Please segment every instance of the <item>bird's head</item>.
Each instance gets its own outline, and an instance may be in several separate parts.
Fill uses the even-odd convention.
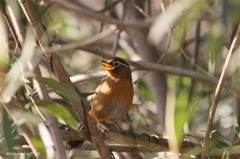
[[[102,68],[102,69],[107,71],[109,77],[115,79],[120,80],[118,79],[123,79],[132,80],[131,75],[131,71],[130,67],[123,59],[116,57],[114,58],[112,58],[106,61],[101,61],[101,63],[105,66],[100,68]]]

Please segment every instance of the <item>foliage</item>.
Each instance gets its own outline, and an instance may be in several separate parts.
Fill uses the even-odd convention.
[[[185,140],[201,145],[204,141],[210,111],[215,97],[216,86],[217,80],[210,83],[199,80],[196,75],[206,75],[211,79],[220,77],[227,56],[235,34],[238,34],[240,0],[185,0],[171,1],[167,0],[161,1],[148,0],[142,1],[135,0],[131,1],[116,0],[110,1],[69,1],[69,5],[64,5],[68,2],[52,3],[48,0],[43,4],[38,1],[30,1],[41,18],[36,19],[36,23],[40,21],[44,27],[51,43],[48,48],[52,52],[60,50],[57,54],[61,57],[61,62],[69,76],[79,76],[79,81],[74,83],[76,90],[65,83],[59,82],[56,76],[65,76],[65,74],[56,75],[57,73],[49,67],[52,61],[46,59],[42,52],[43,46],[39,47],[40,41],[36,42],[36,36],[31,29],[26,16],[19,3],[6,1],[0,2],[0,92],[1,105],[0,114],[1,130],[0,134],[1,140],[0,148],[4,147],[0,152],[0,156],[17,150],[13,139],[22,133],[24,126],[35,136],[29,139],[37,151],[41,153],[40,158],[46,158],[51,156],[43,136],[52,135],[48,129],[49,124],[44,117],[46,112],[56,117],[59,123],[77,129],[79,120],[76,115],[76,110],[71,107],[71,101],[84,103],[86,109],[89,105],[90,95],[101,81],[102,74],[90,78],[89,73],[101,71],[99,60],[111,56],[119,56],[131,61],[142,61],[181,69],[194,72],[191,78],[185,76],[180,71],[178,75],[173,75],[169,72],[162,72],[155,69],[142,70],[132,63],[132,72],[135,94],[132,108],[129,113],[130,121],[125,117],[118,123],[126,130],[132,128],[134,132],[152,134],[169,138],[169,151],[181,154],[183,158],[191,156],[201,157],[201,152],[192,152],[191,149],[182,154],[180,149]],[[239,39],[237,35],[237,40],[233,55],[227,70],[225,83],[214,119],[214,124],[211,131],[209,155],[225,158],[239,157],[239,144],[240,140],[239,115],[240,106],[239,97]],[[159,153],[144,152],[140,154],[131,155],[123,153],[113,153],[119,158],[162,158],[173,155],[167,151]],[[99,156],[93,151],[84,152],[66,151],[68,157],[77,156],[94,158]],[[9,7],[14,10],[15,16],[20,22],[15,26]],[[103,123],[104,127],[112,130],[111,124]],[[103,35],[104,31],[113,29],[111,33]],[[13,99],[18,101],[18,106],[12,104]],[[18,26],[23,30],[21,35],[17,30]],[[162,81],[156,81],[157,75]],[[157,90],[161,90],[162,94],[157,94]],[[145,43],[138,43],[140,38]],[[19,41],[23,35],[24,42]],[[35,67],[41,68],[36,72]],[[79,42],[83,45],[76,46]],[[14,158],[17,156],[6,156]],[[140,53],[141,49],[145,53]]]

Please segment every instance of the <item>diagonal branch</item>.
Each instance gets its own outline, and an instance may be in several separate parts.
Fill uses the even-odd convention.
[[[36,11],[29,0],[19,0],[20,5],[22,8],[34,32],[40,46],[42,50],[49,62],[54,73],[60,82],[68,84],[70,87],[74,88],[74,86],[70,80],[68,75],[65,70],[56,53],[57,52],[47,52],[46,49],[50,44],[48,38],[47,34],[45,31],[41,22],[41,20]],[[102,136],[101,136],[92,120],[86,112],[86,108],[82,105],[81,101],[72,101],[74,100],[70,101],[70,102],[72,106],[77,113],[79,118],[87,129],[89,130],[89,132],[91,140],[98,150],[98,152],[101,158],[109,159],[112,158],[111,154],[109,149],[103,141]]]
[[[1,1],[0,6],[0,12],[2,12],[3,16],[5,19],[8,25],[9,29],[11,32],[15,42],[16,42],[17,47],[21,48],[22,45],[21,44],[15,31],[14,32],[14,27],[10,20],[10,18],[8,14],[6,12],[5,8],[3,8],[4,4],[4,1]]]
[[[229,64],[230,59],[233,53],[234,49],[236,45],[237,40],[239,37],[240,28],[238,25],[238,31],[237,31],[233,40],[226,59],[224,64],[220,78],[215,91],[215,96],[212,104],[211,109],[209,116],[206,133],[205,132],[205,137],[203,145],[202,156],[201,158],[204,159],[206,159],[208,155],[209,148],[209,144],[210,136],[212,129],[214,119],[216,110],[217,110],[218,102],[219,102],[222,89],[223,89],[226,72],[227,68]]]

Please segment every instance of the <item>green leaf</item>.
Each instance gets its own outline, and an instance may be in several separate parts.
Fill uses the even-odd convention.
[[[40,116],[36,116],[36,115],[28,111],[21,111],[17,110],[19,111],[15,111],[12,113],[13,117],[17,120],[15,121],[17,125],[28,124],[28,123],[30,124],[37,125],[42,122],[44,122],[44,121]]]
[[[220,129],[215,129],[217,130],[213,130],[211,133],[211,139],[210,137],[211,144],[218,148],[227,148],[231,145],[228,144],[232,142],[229,138],[222,135],[220,131]],[[223,131],[225,129],[224,127]]]
[[[182,140],[184,136],[184,126],[188,119],[190,115],[188,111],[187,110],[189,98],[188,100],[188,91],[186,87],[184,85],[184,80],[188,80],[185,78],[180,78],[180,80],[179,80],[182,84],[181,88],[177,94],[176,100],[175,115],[175,125],[176,135],[178,147],[182,144]]]
[[[67,125],[69,125],[74,128],[77,128],[78,127],[77,123],[74,118],[71,114],[65,107],[58,103],[56,103],[52,101],[44,100],[40,100],[42,101],[36,101],[36,103],[39,107],[40,106],[53,115],[61,119],[67,123]]]
[[[237,135],[240,140],[240,130],[239,126],[236,126],[235,128],[235,132]],[[239,123],[239,118],[238,120],[238,125]]]
[[[149,88],[145,83],[143,80],[139,80],[137,81],[138,85],[137,83],[139,93],[138,91],[138,93],[142,96],[146,97],[147,100],[153,100],[153,97],[151,92]]]
[[[2,111],[3,117],[3,127],[4,137],[5,143],[7,147],[7,149],[10,153],[11,151],[12,153],[14,144],[13,141],[13,136],[14,138],[13,133],[13,123],[9,118],[7,113],[5,109],[1,109],[4,111]]]
[[[219,148],[225,148],[229,147],[229,144],[225,142],[223,138],[219,137],[212,137],[211,140],[210,139],[212,145],[214,145],[214,147]]]
[[[226,149],[225,149],[223,154],[222,157],[222,158],[226,159],[230,159],[230,154],[228,150]]]
[[[209,35],[207,42],[208,54],[209,59],[208,62],[208,71],[213,74],[215,71],[217,64],[218,61],[220,56],[218,55],[222,52],[221,51],[223,48],[225,40],[225,35],[224,30],[225,32],[225,26],[220,22],[215,22],[211,27]]]
[[[193,96],[190,100],[189,97],[189,92],[190,82],[191,82],[189,78],[181,77],[174,77],[176,78],[171,78],[172,82],[172,86],[171,86],[175,93],[176,97],[175,107],[174,118],[175,123],[174,125],[175,129],[176,141],[177,147],[180,148],[184,137],[184,126],[188,125],[187,126],[189,127],[190,120],[194,112],[194,107],[196,106],[198,97],[197,98]]]
[[[34,146],[38,152],[42,159],[43,158],[47,158],[47,156],[46,149],[42,140],[40,136],[38,134],[36,137],[35,135],[32,139],[31,137],[31,140]],[[27,154],[30,155],[30,154],[31,153]]]
[[[34,68],[38,63],[42,57],[42,54],[34,54],[35,52],[34,50],[36,45],[35,38],[34,40],[33,34],[27,34],[26,41],[25,39],[24,45],[21,51],[21,56],[16,60],[7,74],[4,79],[4,85],[5,85],[3,90],[1,90],[1,98],[3,102],[8,103],[15,94],[20,87],[24,84],[23,77],[24,79],[23,74],[26,75],[29,73],[28,66],[28,62],[33,60],[33,56],[34,58],[34,62],[32,62]],[[2,61],[1,54],[0,56],[0,57]],[[0,46],[1,48],[1,43]],[[1,35],[1,31],[0,33]]]
[[[78,101],[80,102],[81,100],[79,95],[76,90],[69,86],[69,85],[62,83],[60,83],[50,78],[38,77],[35,78],[35,79],[43,84],[44,84],[51,88],[55,91],[60,94],[64,97],[70,100]]]

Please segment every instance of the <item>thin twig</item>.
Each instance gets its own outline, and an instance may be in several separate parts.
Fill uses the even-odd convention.
[[[25,32],[22,21],[21,22],[20,14],[17,3],[16,1],[6,1],[6,7],[8,11],[12,23],[18,40],[20,44],[19,48],[20,46],[20,49],[22,45],[23,45],[25,37]]]
[[[117,49],[118,49],[119,45],[120,34],[122,33],[122,30],[120,29],[115,32],[115,36],[113,44],[111,51],[111,52],[115,57],[116,53]],[[123,4],[123,11],[121,16],[120,21],[123,22],[125,21],[127,8],[126,5],[126,1],[124,1]],[[115,10],[116,12],[116,9]]]
[[[140,7],[134,2],[136,1],[131,1],[132,5],[132,7],[133,5],[135,9],[139,11],[138,12],[142,14],[145,18],[149,18],[149,15]]]
[[[181,52],[183,56],[192,64],[193,64],[193,66],[202,72],[210,76],[212,75],[206,71],[195,63],[195,61],[192,61],[191,57],[189,57],[182,47],[178,48],[180,49],[180,54]],[[170,27],[171,33],[177,37],[177,36],[172,28],[173,27]],[[196,48],[195,51],[196,53]],[[190,46],[190,43],[189,44]]]
[[[207,129],[205,135],[203,146],[202,154],[201,158],[204,159],[206,159],[208,155],[209,148],[209,144],[210,136],[214,119],[216,110],[217,110],[218,103],[220,98],[221,92],[223,88],[225,77],[226,71],[231,57],[235,47],[235,45],[239,36],[239,33],[240,29],[238,26],[238,30],[233,40],[224,64],[223,67],[221,75],[215,91],[215,96],[213,102],[211,106],[211,110],[209,116],[207,127]]]
[[[85,8],[81,4],[76,1],[64,1],[56,0],[55,2],[54,0],[53,6],[55,6],[67,11],[71,10],[70,14],[73,14],[77,16],[81,16],[86,17],[89,19],[95,20],[104,23],[117,25],[116,26],[121,29],[132,28],[149,28],[151,25],[153,21],[153,19],[146,21],[134,21],[122,22],[116,19],[112,18],[96,13],[95,12]],[[46,4],[51,3],[52,3],[52,0],[45,0]]]
[[[113,44],[111,51],[112,55],[116,55],[116,52],[118,48],[119,44],[120,35],[122,31],[121,30],[117,30],[115,33],[115,36]]]
[[[196,40],[195,45],[194,54],[192,62],[192,70],[195,71],[196,71],[196,68],[199,67],[198,64],[199,46],[200,48],[200,39],[201,25],[201,21],[198,21],[196,27]],[[189,89],[188,94],[189,98],[189,102],[191,101],[194,94],[195,82],[194,80],[191,80]]]
[[[104,71],[98,71],[96,72],[95,72],[84,74],[77,75],[70,77],[71,81],[74,83],[82,82],[97,78],[102,78],[106,76],[106,72]]]
[[[14,40],[15,41],[17,46],[20,48],[21,48],[21,43],[20,43],[15,31],[10,19],[8,15],[3,7],[3,4],[0,4],[0,11],[2,12],[5,19],[8,25],[9,29],[13,36]],[[3,3],[3,2],[4,1],[0,2]]]
[[[22,73],[22,76],[25,88],[27,92],[27,94],[29,97],[36,110],[44,121],[46,121],[45,117],[44,116],[41,111],[40,111],[33,98],[29,89],[28,88],[27,84],[27,80],[24,73],[22,65],[20,61],[18,61],[20,66],[20,69]]]

